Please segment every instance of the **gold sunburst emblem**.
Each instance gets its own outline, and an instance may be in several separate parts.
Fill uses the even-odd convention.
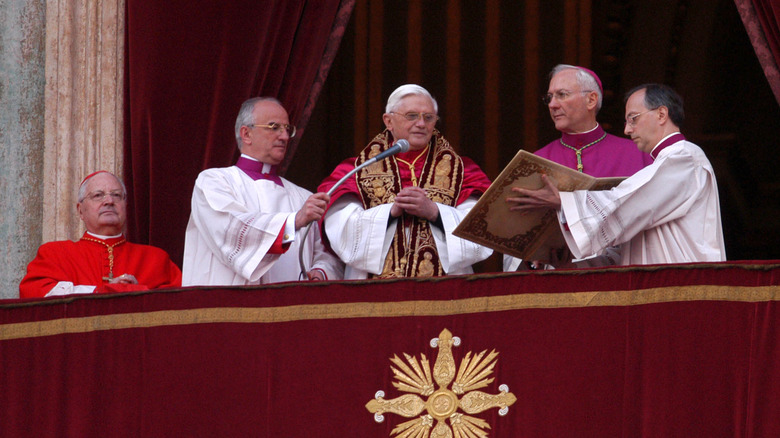
[[[391,400],[384,399],[384,392],[379,390],[374,398],[365,405],[379,423],[384,421],[384,413],[391,413],[414,419],[400,424],[390,432],[398,438],[454,438],[466,437],[483,438],[488,436],[486,430],[491,428],[486,421],[467,414],[476,414],[492,408],[499,408],[499,415],[506,415],[509,407],[517,400],[505,384],[499,387],[500,394],[490,394],[475,390],[486,387],[495,380],[490,377],[497,362],[498,353],[494,350],[486,355],[487,349],[472,357],[472,352],[468,352],[462,360],[460,367],[456,369],[451,347],[460,345],[460,338],[452,336],[451,332],[445,328],[436,339],[431,340],[431,347],[440,349],[432,373],[426,356],[422,353],[420,361],[404,352],[406,363],[396,355],[390,361],[396,366],[390,366],[397,380],[392,383],[399,391],[410,393]]]

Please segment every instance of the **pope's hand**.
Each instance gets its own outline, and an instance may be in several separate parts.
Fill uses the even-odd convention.
[[[396,195],[394,203],[391,209],[391,214],[395,217],[400,216],[401,213],[406,213],[432,221],[436,220],[439,214],[438,206],[428,197],[424,189],[417,187],[408,187],[403,189]]]

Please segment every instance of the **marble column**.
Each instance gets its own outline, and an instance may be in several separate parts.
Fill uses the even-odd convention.
[[[46,0],[0,0],[0,249],[0,298],[18,298],[18,285],[25,272],[27,263],[33,258],[42,238],[43,185],[42,180],[44,141],[45,30]]]
[[[84,233],[84,227],[76,213],[77,189],[80,182],[85,176],[97,170],[107,170],[122,178],[124,43],[124,0],[48,0],[46,14],[46,77],[45,144],[43,166],[44,204],[46,208],[43,213],[43,241],[62,240],[76,240]]]
[[[18,284],[40,244],[53,240],[77,239],[84,231],[75,210],[78,184],[85,175],[101,168],[122,176],[124,29],[124,0],[0,0],[0,246],[0,298],[18,297]]]

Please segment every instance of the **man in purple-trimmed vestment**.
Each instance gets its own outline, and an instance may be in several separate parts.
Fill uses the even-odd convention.
[[[524,211],[541,208],[556,208],[562,232],[574,257],[583,258],[615,247],[620,265],[726,261],[716,178],[711,165],[701,148],[685,139],[680,130],[684,120],[683,100],[673,89],[659,84],[646,84],[635,88],[627,94],[624,131],[640,150],[651,155],[653,163],[635,173],[611,190],[560,192],[551,180],[543,176],[545,186],[538,190],[512,189],[518,196],[507,198],[511,211]]]
[[[561,64],[552,69],[548,92],[542,99],[547,105],[556,128],[563,136],[535,152],[538,155],[584,173],[597,177],[627,177],[649,164],[653,161],[648,154],[638,150],[630,140],[606,133],[596,119],[597,114],[601,107],[603,96],[603,88],[600,80],[596,74],[590,70],[581,67]]]
[[[547,105],[556,129],[562,133],[561,138],[553,141],[535,152],[535,154],[589,175],[597,177],[628,177],[652,162],[651,156],[641,151],[628,139],[608,134],[596,120],[597,114],[602,105],[603,95],[603,87],[600,79],[593,71],[578,66],[559,64],[550,73],[550,81],[547,94],[543,96],[543,102]],[[519,259],[504,255],[504,271],[513,271],[526,266]]]
[[[299,280],[299,275],[305,268],[308,280],[342,279],[344,265],[324,247],[316,221],[321,219],[329,200],[327,193],[312,193],[277,175],[276,166],[284,159],[289,139],[295,135],[296,127],[290,124],[288,114],[279,101],[273,98],[261,97],[247,100],[240,109],[235,126],[235,136],[241,155],[236,164],[230,167],[207,169],[199,174],[193,191],[190,217],[186,232],[182,275],[182,285],[245,285],[273,283]],[[303,246],[303,260],[305,267],[299,266],[299,246]],[[306,228],[310,223],[313,229],[307,235]]]

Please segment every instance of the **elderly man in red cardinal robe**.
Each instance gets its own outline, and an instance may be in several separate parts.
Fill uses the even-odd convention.
[[[357,157],[343,161],[319,187],[319,191],[328,191],[343,175],[390,147],[398,140],[407,139],[411,149],[363,168],[333,193],[324,221],[324,229],[332,249],[346,265],[344,277],[348,279],[407,277],[419,277],[473,273],[472,265],[490,256],[491,250],[475,243],[454,236],[452,232],[490,185],[488,178],[474,162],[458,154],[435,126],[438,119],[436,100],[420,85],[406,84],[397,89],[389,96],[383,120],[387,129],[375,137]]]
[[[79,187],[77,210],[87,230],[79,241],[58,241],[46,243],[40,247],[36,256],[28,265],[27,272],[20,285],[20,297],[24,298],[86,293],[124,292],[181,286],[181,272],[164,250],[155,247],[128,242],[123,233],[126,217],[126,190],[122,182],[114,175],[106,171],[98,171],[86,177]]]

